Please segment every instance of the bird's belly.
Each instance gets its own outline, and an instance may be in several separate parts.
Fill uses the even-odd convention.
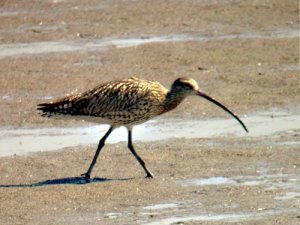
[[[122,115],[110,117],[104,117],[99,119],[99,121],[104,120],[113,125],[120,126],[124,125],[125,126],[131,126],[143,123],[150,119],[150,117],[146,117],[145,115],[128,115],[124,114],[126,115]]]
[[[144,123],[145,122],[151,118],[133,118],[127,117],[110,118],[91,116],[70,116],[72,115],[65,116],[67,115],[59,116],[60,115],[52,117],[50,118],[61,119],[72,119],[78,121],[88,122],[100,124],[108,124],[116,127],[123,126],[132,126]]]
[[[95,123],[100,124],[109,124],[116,127],[121,126],[127,126],[127,127],[136,125],[141,124],[149,120],[157,115],[158,114],[146,113],[136,113],[124,111],[122,112],[123,111],[119,112],[112,112],[99,115],[100,114],[88,115],[79,115],[61,114],[51,115],[50,118],[57,119],[69,119],[79,121],[83,121]]]

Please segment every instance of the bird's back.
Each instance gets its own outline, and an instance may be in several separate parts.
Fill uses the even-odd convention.
[[[43,116],[65,115],[78,116],[84,116],[88,120],[96,121],[117,125],[124,125],[141,123],[153,117],[162,113],[164,109],[162,104],[165,99],[168,90],[157,82],[153,82],[132,77],[121,81],[114,81],[102,84],[86,92],[59,99],[53,102],[40,104],[38,109],[43,111]]]

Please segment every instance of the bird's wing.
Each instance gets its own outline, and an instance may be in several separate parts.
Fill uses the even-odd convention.
[[[128,79],[120,81],[114,81],[102,84],[86,92],[75,95],[69,96],[50,103],[45,103],[38,105],[38,109],[43,111],[43,116],[50,116],[58,114],[78,115],[97,116],[101,117],[102,116],[109,113],[124,112],[136,107],[140,104],[147,104],[147,97],[151,92],[151,87],[149,86],[158,85],[163,88],[160,84],[155,82],[151,82],[133,77]]]

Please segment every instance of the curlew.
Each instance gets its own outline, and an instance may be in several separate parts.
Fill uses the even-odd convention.
[[[135,150],[133,146],[132,137],[132,131],[134,126],[142,123],[154,117],[170,111],[180,104],[187,96],[195,95],[200,96],[212,102],[223,109],[235,118],[242,126],[247,133],[248,131],[243,122],[232,112],[226,107],[214,99],[210,97],[198,89],[198,85],[195,80],[188,78],[179,78],[174,81],[170,90],[166,89],[160,83],[132,77],[131,78],[119,81],[108,82],[82,93],[69,96],[47,103],[39,104],[37,109],[43,112],[42,116],[52,117],[53,116],[68,116],[82,118],[88,121],[110,125],[109,129],[100,140],[94,156],[90,165],[86,173],[82,174],[86,179],[90,179],[91,173],[101,150],[105,144],[105,141],[114,129],[121,126],[125,126],[128,131],[128,148],[135,157],[146,173],[146,177],[151,178],[153,177],[152,173],[148,170],[145,163]]]

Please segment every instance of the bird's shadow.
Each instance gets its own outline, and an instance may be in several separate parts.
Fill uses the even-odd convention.
[[[0,184],[0,188],[4,188],[23,187],[31,187],[29,188],[36,187],[46,186],[55,185],[67,184],[78,185],[83,185],[93,183],[99,183],[111,181],[124,181],[134,179],[132,178],[117,179],[101,178],[95,178],[87,179],[83,177],[68,177],[66,178],[52,179],[34,183],[28,184]]]

